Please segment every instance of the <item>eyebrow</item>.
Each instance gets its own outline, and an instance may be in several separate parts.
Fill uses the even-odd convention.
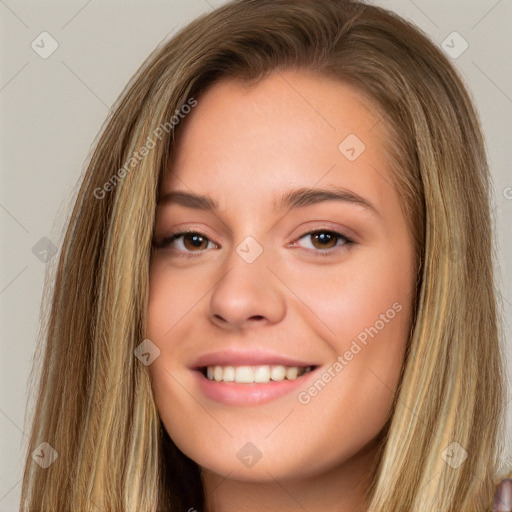
[[[352,191],[342,188],[333,186],[328,188],[300,188],[288,191],[277,200],[273,200],[273,205],[274,211],[278,211],[313,205],[326,201],[338,201],[358,205],[362,207],[377,216],[381,217],[380,213],[373,204],[366,199]],[[173,191],[164,195],[159,199],[158,204],[162,205],[177,204],[185,207],[213,212],[219,208],[219,204],[212,198],[206,195],[200,195],[183,191]]]

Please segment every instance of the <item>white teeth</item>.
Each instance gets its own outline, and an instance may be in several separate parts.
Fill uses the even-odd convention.
[[[206,370],[206,375],[209,380],[214,380],[217,382],[258,383],[267,383],[271,381],[294,380],[307,372],[312,370],[312,367],[286,367],[282,365],[236,366],[238,367],[228,366],[208,366]]]
[[[254,382],[254,370],[249,366],[241,366],[235,368],[235,382],[242,383],[250,383]],[[220,368],[222,372],[222,367],[218,366],[215,368]]]
[[[255,368],[254,373],[254,382],[261,383],[269,382],[269,381],[271,377],[271,372],[269,366],[259,366]]]
[[[294,380],[297,378],[298,374],[298,368],[296,367],[290,367],[286,369],[286,378],[289,380]]]
[[[222,379],[223,381],[223,371],[222,367],[218,366],[217,365],[214,369],[213,374],[215,381],[220,382]]]
[[[270,376],[273,381],[281,381],[285,378],[286,374],[286,370],[284,366],[280,365],[276,366],[272,366],[270,370]]]
[[[235,379],[235,370],[233,366],[228,366],[223,368],[223,380],[227,382],[233,382]]]

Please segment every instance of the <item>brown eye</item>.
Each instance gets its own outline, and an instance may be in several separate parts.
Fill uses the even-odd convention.
[[[319,230],[309,232],[303,235],[299,240],[305,239],[310,241],[305,247],[319,255],[326,256],[334,253],[340,250],[348,249],[353,243],[353,241],[338,232],[330,230],[319,229]]]
[[[197,233],[186,233],[181,235],[183,238],[183,244],[186,249],[192,251],[195,249],[206,249],[208,244],[208,239],[205,237]]]
[[[315,248],[324,249],[328,249],[336,246],[337,241],[339,237],[331,232],[326,232],[325,231],[321,232],[311,233],[311,239],[313,244]]]
[[[198,232],[179,232],[163,238],[159,241],[154,243],[155,249],[162,249],[171,248],[174,252],[181,253],[186,256],[192,253],[200,253],[207,249],[209,242],[213,244],[208,237]]]

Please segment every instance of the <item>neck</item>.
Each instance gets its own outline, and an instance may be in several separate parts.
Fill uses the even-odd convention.
[[[232,480],[202,467],[201,472],[205,491],[207,512],[262,512],[295,512],[299,510],[313,510],[317,512],[363,512],[367,510],[367,503],[365,496],[369,486],[378,451],[378,444],[374,441],[348,460],[337,466],[319,474],[299,479],[287,478],[253,482]]]

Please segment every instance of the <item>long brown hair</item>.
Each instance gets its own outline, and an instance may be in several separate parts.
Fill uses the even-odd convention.
[[[150,255],[156,205],[161,179],[173,146],[174,134],[192,101],[201,101],[201,93],[217,80],[231,77],[254,83],[271,73],[291,68],[311,70],[355,85],[376,109],[390,134],[387,152],[407,220],[414,237],[418,274],[415,316],[395,403],[383,435],[383,447],[368,495],[369,511],[489,511],[503,451],[505,399],[502,339],[493,266],[495,256],[490,209],[490,180],[481,128],[471,100],[459,76],[442,52],[416,27],[384,9],[355,0],[236,0],[194,21],[150,55],[120,97],[96,145],[75,202],[52,285],[50,305],[40,345],[45,360],[33,362],[41,370],[23,481],[21,511],[123,511],[138,512],[202,510],[205,506],[199,467],[175,447],[162,425],[154,402],[147,368],[133,353],[144,339]],[[45,441],[59,454],[56,460],[44,469],[30,455]],[[446,449],[465,450],[468,458],[456,468],[446,462]]]

